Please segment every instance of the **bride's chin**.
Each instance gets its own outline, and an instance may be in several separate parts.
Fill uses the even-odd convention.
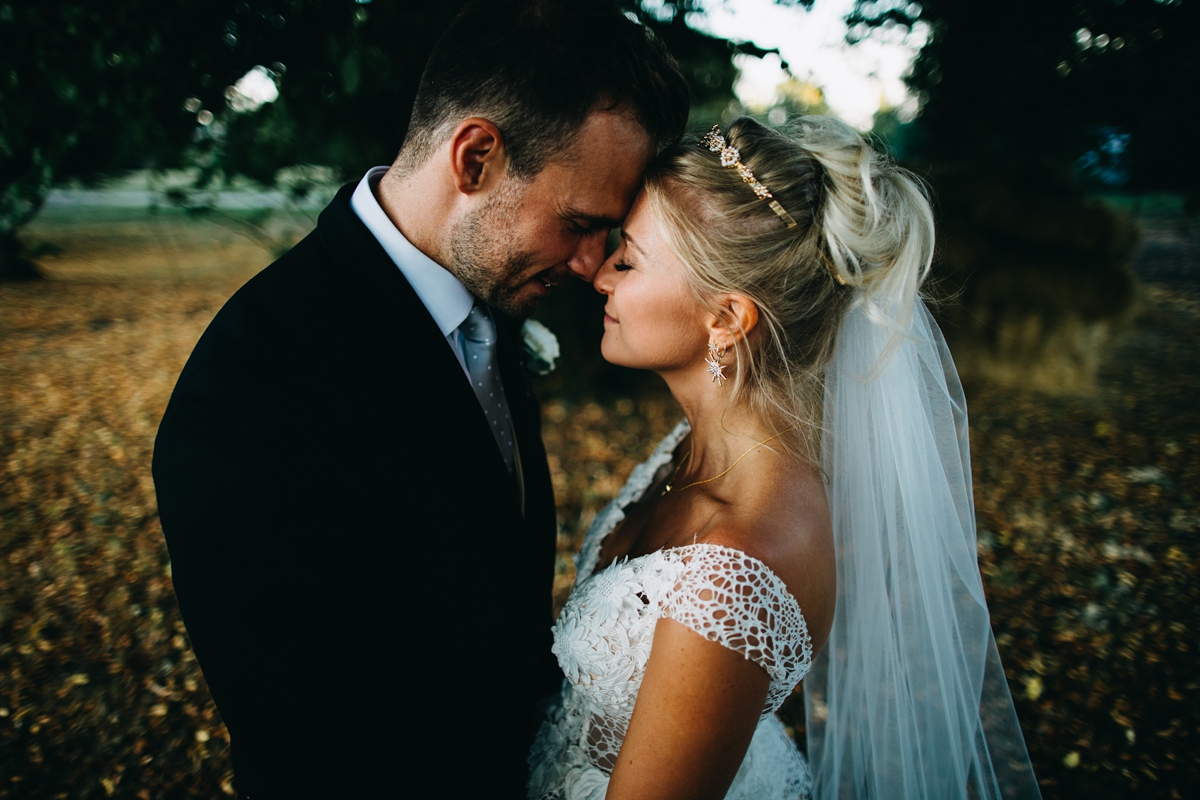
[[[602,357],[609,363],[618,366],[630,366],[624,363],[620,356],[619,350],[610,339],[607,333],[602,340],[600,348]]]

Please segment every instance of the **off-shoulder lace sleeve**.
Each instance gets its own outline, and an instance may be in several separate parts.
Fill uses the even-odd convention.
[[[663,566],[660,577],[662,587],[657,598],[662,616],[677,621],[708,639],[729,648],[760,665],[770,675],[771,683],[764,713],[775,712],[809,670],[813,656],[811,639],[800,606],[781,579],[763,562],[738,550],[718,545],[697,544],[663,551]]]

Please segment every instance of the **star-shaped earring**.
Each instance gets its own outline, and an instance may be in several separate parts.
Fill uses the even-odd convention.
[[[719,362],[723,359],[727,352],[726,348],[718,346],[715,342],[710,340],[708,347],[708,356],[705,360],[708,373],[712,376],[712,380],[721,386],[727,379],[723,371],[725,367]]]

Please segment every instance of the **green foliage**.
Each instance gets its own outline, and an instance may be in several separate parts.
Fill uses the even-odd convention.
[[[36,3],[0,5],[0,183],[6,201],[0,231],[22,223],[30,203],[36,205],[50,183],[71,178],[90,180],[116,168],[174,165],[191,135],[195,119],[181,107],[193,77],[187,54],[201,45],[205,16],[183,0],[153,2],[74,2],[46,0]]]
[[[1134,311],[1137,289],[1129,265],[1137,245],[1138,228],[1130,216],[1087,199],[1088,177],[1080,167],[1079,157],[1116,132],[1129,135],[1125,157],[1132,191],[1175,190],[1195,196],[1200,174],[1196,160],[1176,146],[1176,138],[1190,127],[1190,105],[1181,87],[1200,84],[1200,62],[1190,50],[1199,18],[1196,3],[1173,0],[1018,0],[1002,5],[935,0],[915,4],[860,0],[848,19],[853,40],[891,27],[922,28],[929,34],[907,80],[922,102],[921,114],[908,125],[880,114],[874,131],[901,159],[930,178],[938,220],[937,290],[946,301],[940,312],[963,379],[984,379],[1056,390],[1089,386],[1112,339]]]
[[[200,164],[214,175],[245,175],[271,186],[279,169],[298,164],[322,164],[344,177],[355,176],[368,166],[392,162],[403,138],[421,71],[436,40],[461,7],[462,1],[431,3],[374,2],[367,4],[297,0],[282,15],[272,13],[262,2],[229,4],[225,26],[237,41],[197,53],[197,69],[213,77],[207,86],[195,86],[194,96],[217,115],[217,123],[201,144]],[[257,64],[271,68],[280,91],[279,99],[250,113],[237,113],[226,103],[225,89]]]
[[[895,108],[887,108],[876,111],[870,133],[874,140],[897,161],[905,161],[914,149],[919,149],[919,135],[912,123],[903,121]]]
[[[310,163],[330,166],[349,179],[370,165],[391,163],[403,139],[421,70],[436,40],[462,5],[462,0],[417,6],[376,1],[365,5],[318,2],[294,2],[286,26],[278,27],[240,3],[237,24],[239,60],[219,83],[225,86],[256,64],[269,65],[278,72],[280,99],[249,114],[222,112],[224,133],[209,140],[209,157],[202,163],[215,174],[246,175],[269,185],[276,171],[288,165]],[[686,16],[699,10],[693,2],[660,5],[651,13],[634,0],[621,3],[655,32],[678,61],[691,89],[693,118],[716,118],[735,99],[731,88],[738,74],[732,63],[734,44],[696,31],[686,24]],[[221,96],[197,94],[207,107],[221,108]]]
[[[914,64],[909,82],[924,103],[915,127],[920,134],[908,143],[919,146],[921,156],[944,161],[975,161],[1026,169],[1028,181],[1037,182],[1040,174],[1028,166],[1049,161],[1070,165],[1089,145],[1097,125],[1115,126],[1131,134],[1130,160],[1136,188],[1180,189],[1193,193],[1200,177],[1196,161],[1176,145],[1181,134],[1190,129],[1191,104],[1183,87],[1200,85],[1200,60],[1195,57],[1193,40],[1200,23],[1198,3],[1169,0],[1019,0],[1000,5],[952,0],[924,0],[919,5],[878,0],[860,0],[848,19],[853,40],[887,27],[927,26],[930,38]]]
[[[777,88],[776,103],[763,115],[753,115],[762,117],[761,121],[765,124],[776,127],[786,124],[788,120],[807,115],[834,116],[827,104],[822,89],[814,84],[792,77]]]
[[[1122,330],[1136,309],[1137,285],[1129,265],[1140,238],[1132,217],[1083,196],[1062,171],[1045,170],[1035,191],[1019,176],[973,166],[941,167],[928,176],[937,207],[939,247],[932,293],[941,302],[937,312],[964,381],[988,381],[1053,391],[1089,389],[1115,334]]]
[[[676,59],[689,85],[691,108],[689,116],[689,130],[694,132],[707,130],[735,100],[732,87],[739,74],[731,61],[737,47],[732,43],[697,31],[687,25],[686,16],[694,11],[678,3],[669,14],[654,15],[643,12],[639,17],[656,33]]]
[[[11,274],[22,257],[15,233],[37,214],[51,185],[69,179],[94,180],[125,169],[199,166],[195,191],[218,189],[239,175],[276,186],[281,168],[318,164],[330,168],[335,179],[353,177],[372,164],[390,163],[402,142],[421,70],[434,43],[463,4],[463,0],[421,4],[394,0],[257,0],[196,3],[181,0],[47,0],[21,4],[0,0],[0,277]],[[733,100],[733,44],[699,33],[686,25],[686,15],[703,12],[698,2],[652,3],[624,0],[623,5],[646,22],[675,54],[691,86],[697,118],[717,119]],[[278,87],[279,99],[252,110],[238,108],[232,85],[255,66],[265,68]]]
[[[70,178],[92,180],[116,168],[176,164],[195,124],[193,116],[180,112],[191,76],[187,58],[199,43],[212,12],[184,0],[121,2],[42,0],[36,3],[0,3],[0,278],[29,273],[15,233],[38,212],[52,183]]]

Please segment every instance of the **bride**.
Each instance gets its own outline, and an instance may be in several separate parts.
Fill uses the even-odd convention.
[[[566,677],[531,752],[530,798],[994,798],[1039,797],[990,629],[976,557],[965,404],[941,335],[918,296],[934,250],[929,203],[913,178],[887,162],[846,124],[810,116],[783,135],[747,119],[671,149],[653,167],[622,231],[622,242],[594,280],[606,299],[602,353],[611,362],[655,371],[664,378],[686,416],[593,523],[578,557],[576,586],[554,628],[554,651]],[[808,761],[774,713],[805,676]]]

